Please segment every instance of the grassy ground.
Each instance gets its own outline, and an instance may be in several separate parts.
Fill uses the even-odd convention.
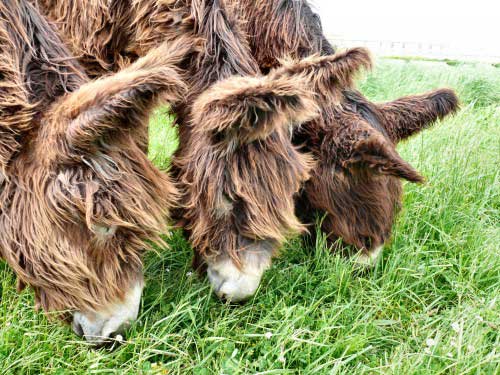
[[[74,336],[67,327],[50,322],[44,315],[33,311],[33,297],[29,290],[16,296],[14,276],[4,264],[0,265],[0,373],[171,373],[218,374],[257,373],[276,374],[299,373],[310,374],[337,373],[364,374],[500,374],[500,182],[500,69],[491,66],[381,60],[375,73],[360,83],[363,91],[373,100],[385,100],[442,86],[456,87],[463,102],[463,109],[458,115],[400,146],[401,153],[429,178],[424,186],[406,185],[404,207],[394,231],[394,237],[381,262],[372,272],[358,276],[349,261],[329,253],[320,242],[315,248],[303,248],[299,240],[291,241],[266,276],[256,297],[244,306],[224,305],[212,296],[208,282],[192,274],[189,266],[191,254],[188,244],[177,232],[170,241],[173,250],[148,255],[146,263],[147,285],[140,318],[129,333],[129,342],[116,350],[93,350]],[[158,166],[168,165],[168,155],[176,145],[175,133],[165,125],[166,119],[159,116],[153,121],[151,154]]]

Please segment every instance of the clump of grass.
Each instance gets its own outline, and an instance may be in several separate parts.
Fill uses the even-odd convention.
[[[500,109],[494,93],[499,91],[500,73],[492,65],[472,64],[450,66],[445,63],[381,60],[378,70],[361,82],[361,89],[373,100],[382,101],[443,86],[456,88],[463,103],[463,109],[456,115],[398,147],[401,154],[428,178],[426,185],[405,185],[404,207],[394,231],[394,236],[381,261],[372,271],[361,275],[349,260],[329,252],[320,235],[315,243],[305,245],[299,238],[289,242],[265,278],[255,298],[242,306],[225,305],[212,296],[208,282],[194,275],[190,267],[191,249],[179,231],[168,240],[171,249],[149,254],[145,262],[147,282],[139,321],[129,331],[127,344],[113,350],[93,350],[71,334],[69,328],[50,321],[43,314],[34,312],[32,293],[15,294],[15,277],[5,265],[0,265],[0,373],[45,373],[62,374],[101,373],[243,374],[252,373],[285,374],[299,373],[310,374],[342,373],[367,374],[500,374],[500,255],[500,173]],[[175,129],[169,128],[169,118],[159,114],[152,121],[150,154],[159,166],[166,167],[176,146]]]
[[[463,99],[466,103],[470,103],[478,107],[486,107],[492,105],[498,105],[500,102],[500,92],[499,88],[495,83],[488,80],[484,78],[474,78],[465,82],[464,87],[463,95]]]
[[[174,122],[174,117],[169,112],[169,108],[163,108],[165,109],[158,110],[152,118],[150,123],[149,134],[149,157],[155,164],[155,165],[163,170],[168,169],[173,151],[178,147],[178,133],[176,127],[166,125]]]

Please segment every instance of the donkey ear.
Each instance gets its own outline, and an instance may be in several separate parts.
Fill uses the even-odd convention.
[[[396,142],[403,140],[413,135],[430,126],[437,120],[457,111],[459,107],[459,101],[454,91],[449,89],[440,89],[425,94],[405,97],[389,103],[378,105],[381,114],[385,120],[385,127],[392,140]]]
[[[312,92],[307,89],[307,83],[303,77],[277,79],[267,76],[265,77],[232,77],[214,85],[200,96],[193,106],[193,120],[197,125],[194,132],[209,134],[213,136],[219,133],[230,133],[235,135],[241,142],[246,143],[265,138],[276,130],[285,128],[308,121],[315,117],[319,111],[314,101]]]
[[[151,110],[160,100],[172,103],[182,100],[187,91],[187,87],[179,72],[178,66],[191,50],[192,44],[188,39],[182,43],[171,43],[165,44],[150,52],[134,64],[118,73],[98,80],[82,86],[79,90],[69,96],[61,105],[65,117],[70,119],[70,124],[66,131],[66,137],[71,148],[87,149],[106,133],[113,130],[119,130],[145,124]]]
[[[374,129],[371,129],[360,133],[360,138],[356,140],[353,146],[351,156],[348,160],[343,163],[344,167],[360,166],[372,169],[381,174],[390,175],[408,180],[409,181],[419,183],[424,181],[423,177],[408,163],[402,159],[395,149],[394,145],[386,139],[384,136]]]
[[[301,75],[307,77],[308,83],[315,93],[319,93],[328,98],[328,102],[337,101],[340,97],[341,91],[348,87],[352,87],[354,79],[359,72],[363,70],[370,70],[372,66],[372,59],[369,51],[364,48],[353,48],[333,55],[323,56],[311,56],[298,61],[288,60],[281,61],[282,67],[269,74],[276,77]]]

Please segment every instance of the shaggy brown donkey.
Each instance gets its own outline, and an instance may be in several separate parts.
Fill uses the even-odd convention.
[[[0,5],[0,254],[17,274],[20,288],[28,285],[34,289],[37,306],[47,311],[59,311],[63,319],[73,317],[73,330],[94,342],[100,342],[122,330],[124,325],[137,316],[143,283],[141,257],[146,241],[161,241],[159,235],[167,231],[165,222],[178,192],[170,178],[153,167],[143,152],[149,112],[160,99],[175,103],[184,95],[186,87],[175,67],[191,49],[190,39],[154,50],[122,72],[90,83],[83,70],[64,48],[56,33],[31,5],[23,0],[3,0]]]
[[[246,299],[256,291],[263,271],[269,266],[271,257],[289,235],[302,231],[303,227],[294,214],[294,196],[308,177],[312,162],[308,155],[298,152],[291,142],[290,130],[317,115],[317,107],[313,100],[309,79],[303,68],[293,64],[289,71],[277,72],[266,77],[259,77],[257,67],[249,54],[249,49],[238,34],[237,24],[231,25],[229,16],[217,1],[193,4],[194,33],[205,40],[205,45],[185,68],[193,76],[187,80],[190,87],[187,101],[174,108],[179,117],[180,129],[180,147],[174,158],[174,170],[184,192],[181,211],[184,227],[189,234],[197,259],[208,265],[208,276],[217,294],[233,301]],[[319,62],[311,61],[311,66]]]
[[[322,229],[332,243],[341,238],[344,243],[353,247],[355,252],[360,252],[361,261],[371,261],[379,254],[382,246],[389,238],[402,193],[400,177],[416,183],[423,179],[395,153],[395,144],[428,127],[437,120],[457,110],[459,101],[452,90],[437,90],[424,95],[412,96],[383,104],[370,103],[348,83],[340,92],[337,85],[318,86],[316,92],[321,111],[320,117],[296,130],[294,136],[296,144],[304,144],[304,150],[312,153],[318,162],[303,190],[297,205],[297,213],[305,222],[312,222],[315,216],[322,218]],[[282,65],[280,59],[285,57],[302,58],[313,55],[331,55],[335,51],[323,34],[320,18],[314,13],[306,0],[228,0],[239,12],[253,54],[262,72]]]
[[[204,36],[207,42],[196,62],[185,67],[192,79],[189,84],[192,88],[188,103],[175,107],[181,126],[181,148],[178,153],[180,165],[190,165],[183,156],[191,152],[183,150],[184,145],[190,145],[189,112],[199,93],[210,84],[231,74],[254,75],[259,70],[267,74],[272,68],[281,66],[281,59],[288,55],[296,59],[316,54],[332,55],[334,50],[323,36],[319,19],[311,10],[306,1],[278,0],[230,0],[222,1],[184,0],[160,1],[156,0],[118,1],[99,0],[99,6],[91,8],[76,4],[70,7],[68,0],[39,0],[42,7],[59,26],[88,69],[94,74],[117,69],[159,43],[174,40],[183,34]],[[318,162],[304,188],[297,205],[297,212],[308,223],[317,212],[321,216],[326,215],[322,228],[333,242],[339,237],[369,259],[389,237],[401,193],[400,177],[416,180],[416,172],[408,173],[410,166],[397,155],[394,145],[399,139],[389,137],[395,132],[403,135],[415,132],[457,108],[457,99],[451,91],[437,91],[424,96],[411,97],[383,105],[370,104],[353,89],[351,68],[348,75],[330,80],[320,78],[321,66],[316,66],[316,80],[312,84],[321,113],[316,119],[302,126],[292,128],[296,145],[303,145],[303,151],[311,153]],[[246,275],[251,275],[252,287],[234,286],[243,290],[242,295],[248,296],[270,261],[259,259],[250,261],[262,266],[256,267],[233,267],[234,262],[218,262],[227,265],[226,280],[241,280],[241,284],[247,283]],[[222,284],[213,275],[221,274],[219,264],[209,261],[209,275],[217,291]],[[220,250],[221,242],[203,240],[204,248],[197,249],[199,254]],[[201,220],[206,227],[204,233],[210,233],[212,220]],[[203,238],[196,237],[199,231],[192,231],[191,236],[195,243]],[[267,238],[265,248],[270,243],[269,238],[250,233],[254,239]],[[289,207],[286,196],[281,205],[275,202],[276,207]],[[261,217],[251,219],[264,223],[268,222]],[[230,298],[238,293],[233,291],[224,295]],[[242,241],[238,249],[247,248]],[[94,37],[95,29],[101,37]],[[258,267],[258,272],[247,271]]]

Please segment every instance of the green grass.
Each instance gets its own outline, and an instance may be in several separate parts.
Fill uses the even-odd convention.
[[[169,241],[173,250],[148,254],[146,262],[147,285],[140,320],[130,329],[128,343],[113,351],[108,349],[94,350],[73,335],[68,328],[33,310],[33,297],[30,291],[16,295],[14,274],[1,264],[0,315],[0,373],[95,373],[224,374],[255,373],[278,374],[500,374],[500,182],[500,71],[492,65],[380,60],[376,71],[360,83],[363,92],[376,101],[386,100],[443,86],[455,87],[464,103],[460,113],[399,147],[400,152],[429,179],[426,185],[405,185],[404,208],[395,227],[392,243],[375,269],[365,274],[358,274],[349,260],[330,254],[320,240],[314,248],[303,248],[299,239],[291,241],[266,276],[255,298],[244,306],[225,305],[212,296],[208,282],[192,274],[190,268],[191,249],[178,232]],[[175,132],[166,125],[167,121],[159,115],[153,122],[151,156],[159,166],[165,167],[176,143]]]

